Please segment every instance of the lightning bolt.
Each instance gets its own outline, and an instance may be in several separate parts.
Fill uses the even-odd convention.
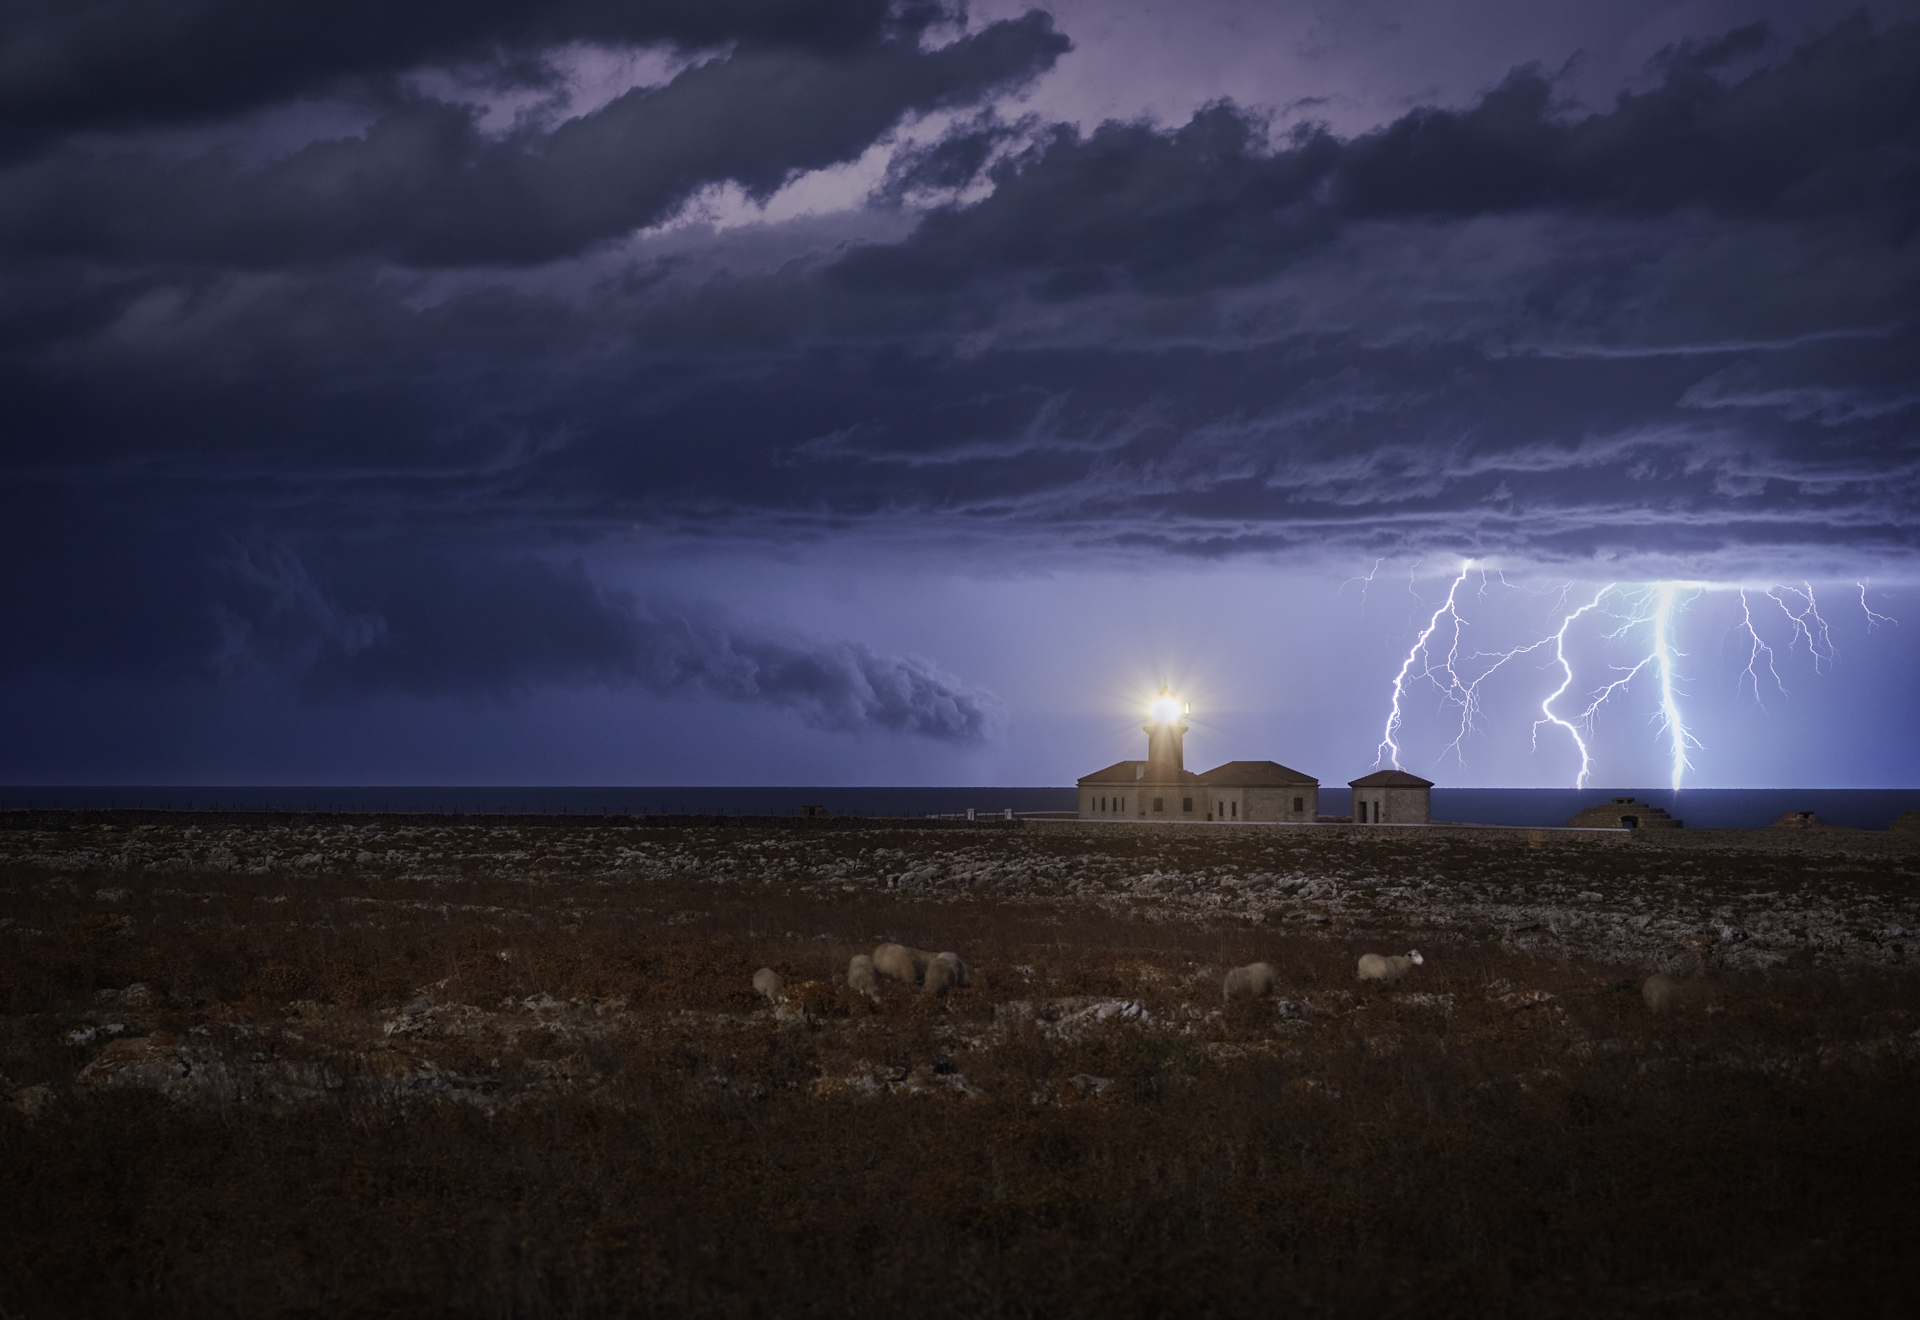
[[[1671,743],[1672,789],[1680,790],[1684,771],[1692,768],[1686,756],[1687,746],[1700,746],[1687,730],[1674,693],[1674,659],[1677,653],[1672,640],[1672,618],[1676,583],[1659,583],[1652,588],[1655,606],[1651,621],[1653,626],[1652,646],[1659,679],[1660,695],[1659,719]]]
[[[1459,630],[1462,622],[1455,606],[1457,592],[1472,570],[1473,560],[1465,560],[1442,603],[1433,613],[1426,628],[1419,634],[1406,656],[1393,684],[1390,707],[1381,742],[1377,745],[1375,765],[1390,757],[1393,768],[1400,769],[1399,748],[1394,736],[1403,721],[1401,705],[1408,678],[1443,618],[1452,618],[1455,624],[1454,647],[1458,648]],[[1419,677],[1431,678],[1433,674],[1431,652]],[[1449,688],[1461,686],[1454,676]],[[1452,676],[1450,652],[1447,672]]]
[[[1765,709],[1760,696],[1760,685],[1756,665],[1763,654],[1771,677],[1778,691],[1784,696],[1787,692],[1774,664],[1774,651],[1760,636],[1753,620],[1746,588],[1740,588],[1739,594],[1742,610],[1742,625],[1751,642],[1749,659],[1743,671],[1743,677],[1736,690],[1747,681],[1751,681],[1756,704]]]
[[[1379,569],[1384,560],[1376,559],[1371,567],[1365,574],[1345,580],[1336,592],[1336,596],[1343,595],[1346,586],[1358,582],[1361,586],[1361,596],[1362,610],[1364,615],[1367,592],[1367,588],[1372,584]]]
[[[1510,661],[1548,645],[1552,637],[1502,652],[1474,651],[1463,659],[1474,661],[1494,661],[1469,682],[1461,677],[1463,662],[1461,650],[1466,628],[1471,626],[1457,611],[1458,590],[1476,568],[1473,560],[1466,560],[1443,601],[1409,651],[1395,680],[1388,720],[1374,765],[1390,753],[1397,769],[1399,748],[1394,735],[1402,721],[1401,701],[1410,680],[1428,680],[1441,690],[1442,702],[1458,706],[1461,718],[1454,737],[1441,754],[1452,752],[1464,768],[1464,743],[1474,730],[1480,710],[1479,686]],[[1432,642],[1444,619],[1452,623],[1452,640],[1443,659],[1436,661]],[[1502,571],[1480,568],[1479,598],[1486,598],[1490,577],[1497,577],[1501,586],[1522,591],[1506,580]],[[1571,585],[1561,588],[1562,601]]]
[[[1818,674],[1822,663],[1831,664],[1835,654],[1826,622],[1820,615],[1811,584],[1803,582],[1803,589],[1780,586],[1771,587],[1766,593],[1781,609],[1792,622],[1794,632],[1788,646],[1804,639]],[[1786,601],[1787,594],[1796,597],[1804,604],[1797,610]]]
[[[1678,654],[1671,637],[1676,590],[1688,584],[1657,583],[1624,600],[1626,615],[1601,608],[1607,599],[1622,590],[1613,582],[1598,590],[1591,600],[1563,618],[1559,628],[1540,643],[1515,651],[1521,653],[1552,642],[1562,677],[1559,686],[1541,701],[1542,717],[1532,725],[1533,744],[1537,750],[1540,726],[1550,724],[1566,730],[1582,759],[1575,786],[1584,788],[1593,768],[1591,750],[1581,730],[1591,734],[1596,711],[1629,684],[1651,666],[1659,679],[1660,707],[1656,717],[1671,740],[1673,752],[1673,784],[1678,789],[1683,771],[1690,768],[1685,749],[1700,745],[1687,728],[1674,691],[1674,658]],[[1574,667],[1566,652],[1567,633],[1577,619],[1591,611],[1598,611],[1619,620],[1619,626],[1605,636],[1614,641],[1643,626],[1651,632],[1646,654],[1617,677],[1588,694],[1585,706],[1570,718],[1556,712],[1555,705],[1575,683]]]
[[[1597,592],[1592,600],[1564,617],[1558,630],[1548,638],[1555,645],[1555,659],[1562,671],[1561,684],[1541,701],[1542,718],[1532,725],[1532,744],[1537,751],[1540,725],[1549,723],[1564,728],[1572,739],[1581,757],[1581,766],[1576,779],[1576,788],[1584,788],[1592,769],[1592,756],[1578,725],[1585,724],[1590,731],[1593,712],[1619,684],[1610,685],[1572,721],[1554,713],[1553,705],[1574,683],[1574,671],[1565,649],[1567,631],[1580,616],[1598,608],[1600,604],[1615,588],[1615,584],[1608,584]]]
[[[1493,578],[1510,590],[1530,591],[1507,581],[1503,574],[1466,559],[1405,655],[1392,684],[1389,710],[1374,762],[1401,766],[1400,736],[1411,689],[1424,680],[1438,688],[1443,704],[1459,708],[1459,727],[1440,755],[1451,753],[1464,765],[1464,743],[1480,724],[1482,684],[1514,659],[1547,650],[1541,668],[1558,668],[1558,684],[1542,699],[1530,733],[1537,752],[1543,728],[1563,729],[1581,759],[1574,786],[1584,788],[1595,770],[1592,739],[1599,709],[1644,676],[1655,684],[1653,721],[1666,748],[1671,786],[1678,792],[1692,766],[1690,752],[1703,746],[1688,725],[1684,709],[1678,621],[1692,603],[1708,591],[1737,593],[1741,611],[1734,625],[1748,636],[1749,653],[1736,685],[1764,708],[1761,671],[1783,697],[1788,693],[1778,666],[1779,652],[1764,639],[1754,608],[1761,595],[1780,609],[1792,631],[1786,649],[1804,644],[1817,672],[1833,664],[1837,653],[1812,584],[1753,586],[1694,581],[1663,581],[1639,584],[1607,583],[1574,608],[1573,583],[1533,594],[1553,597],[1551,613],[1559,616],[1557,627],[1537,640],[1501,651],[1465,651],[1466,631],[1473,623],[1461,613],[1461,590],[1476,571],[1480,574],[1478,599],[1486,598]],[[1638,653],[1627,663],[1611,665],[1615,676],[1579,697],[1579,710],[1568,710],[1579,678],[1571,637],[1576,624],[1588,615],[1604,616],[1615,625],[1601,636],[1609,643],[1630,642]],[[1856,583],[1869,627],[1898,621],[1872,610],[1864,581]],[[1450,641],[1443,647],[1439,633],[1450,627]]]
[[[1898,626],[1898,621],[1873,611],[1868,604],[1866,599],[1867,585],[1865,579],[1855,583],[1860,593],[1860,604],[1866,616],[1870,631],[1877,630],[1878,622],[1884,622]]]

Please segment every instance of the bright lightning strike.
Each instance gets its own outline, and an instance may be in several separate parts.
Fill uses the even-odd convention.
[[[1555,645],[1555,658],[1563,673],[1560,685],[1541,702],[1542,718],[1532,725],[1535,748],[1541,724],[1552,724],[1566,730],[1582,759],[1575,787],[1585,787],[1593,765],[1590,747],[1580,730],[1591,732],[1597,710],[1651,665],[1660,679],[1660,710],[1657,716],[1672,741],[1674,786],[1677,790],[1682,772],[1690,766],[1685,754],[1687,747],[1699,745],[1684,723],[1673,688],[1675,651],[1671,639],[1675,589],[1683,584],[1659,583],[1622,602],[1629,611],[1625,616],[1601,609],[1603,601],[1621,590],[1615,583],[1602,587],[1588,603],[1564,617],[1557,631],[1546,639]],[[1566,635],[1574,622],[1589,611],[1599,611],[1620,620],[1620,626],[1606,636],[1616,640],[1645,625],[1650,634],[1647,653],[1610,682],[1587,694],[1586,705],[1570,719],[1555,712],[1555,703],[1574,685],[1574,669],[1566,653]]]
[[[1835,654],[1826,622],[1819,613],[1811,583],[1803,583],[1803,589],[1780,586],[1769,588],[1766,595],[1774,601],[1792,622],[1794,631],[1788,645],[1804,639],[1818,674],[1822,663],[1832,664]],[[1789,594],[1802,602],[1797,609],[1786,600]]]
[[[1780,643],[1767,643],[1754,607],[1762,596],[1779,609],[1791,631],[1784,648],[1788,653],[1803,643],[1817,673],[1835,663],[1837,651],[1811,583],[1758,587],[1691,581],[1604,585],[1574,608],[1573,583],[1540,594],[1551,596],[1558,626],[1535,641],[1500,651],[1465,651],[1466,630],[1473,625],[1461,610],[1472,601],[1460,591],[1476,570],[1481,577],[1477,599],[1485,599],[1492,579],[1509,590],[1525,589],[1467,559],[1406,653],[1393,680],[1388,714],[1374,763],[1400,767],[1407,697],[1422,681],[1435,685],[1443,705],[1458,707],[1459,726],[1440,755],[1451,753],[1465,765],[1464,744],[1482,722],[1482,685],[1515,658],[1546,651],[1541,667],[1558,669],[1558,684],[1542,698],[1531,732],[1535,751],[1544,728],[1563,730],[1581,759],[1574,786],[1585,788],[1596,767],[1592,741],[1597,711],[1644,675],[1653,683],[1654,720],[1666,749],[1671,786],[1678,791],[1692,766],[1690,752],[1702,746],[1685,717],[1678,626],[1689,605],[1710,590],[1737,593],[1740,611],[1733,625],[1747,636],[1748,652],[1736,686],[1764,707],[1761,688],[1768,683],[1782,696],[1788,695],[1779,665]],[[1630,645],[1635,652],[1601,685],[1573,698],[1579,679],[1573,635],[1576,624],[1589,614],[1606,618],[1614,625],[1599,635],[1603,643]],[[1866,582],[1856,583],[1869,628],[1896,621],[1868,605]],[[1370,582],[1381,566],[1376,562],[1365,579]]]
[[[1399,749],[1395,736],[1402,722],[1402,699],[1408,679],[1443,618],[1451,618],[1455,625],[1455,645],[1457,649],[1461,620],[1455,606],[1456,594],[1471,572],[1473,561],[1465,560],[1444,601],[1433,613],[1426,628],[1421,632],[1408,652],[1393,685],[1390,709],[1383,732],[1383,737],[1376,750],[1376,765],[1389,756],[1394,769],[1400,768]],[[1430,678],[1433,674],[1432,658],[1430,654],[1420,676]]]
[[[1465,766],[1463,744],[1474,730],[1480,709],[1479,686],[1509,661],[1547,645],[1551,638],[1501,652],[1474,652],[1466,658],[1475,661],[1494,660],[1470,681],[1463,679],[1461,646],[1468,623],[1457,611],[1457,593],[1475,567],[1473,560],[1466,560],[1444,599],[1410,649],[1395,680],[1388,719],[1374,764],[1390,754],[1395,768],[1399,768],[1399,747],[1394,736],[1402,721],[1401,703],[1410,679],[1429,681],[1441,690],[1443,702],[1459,707],[1459,726],[1447,749]],[[1451,622],[1452,640],[1443,657],[1437,657],[1433,638],[1444,620]],[[1489,573],[1482,568],[1479,595],[1484,600],[1489,586]],[[1499,571],[1494,572],[1502,586],[1516,590]]]
[[[1742,610],[1742,627],[1750,640],[1750,653],[1739,686],[1751,683],[1756,704],[1765,709],[1760,694],[1760,683],[1757,667],[1762,656],[1775,687],[1784,697],[1786,690],[1774,662],[1775,656],[1773,649],[1761,638],[1753,620],[1746,589],[1742,588],[1738,591]]]
[[[1592,757],[1585,739],[1581,736],[1580,725],[1585,724],[1590,729],[1593,712],[1617,685],[1611,685],[1574,720],[1569,720],[1556,714],[1553,705],[1574,683],[1574,669],[1566,654],[1566,637],[1568,630],[1580,616],[1599,607],[1601,602],[1614,588],[1614,584],[1609,584],[1598,591],[1592,600],[1563,618],[1559,628],[1548,640],[1555,644],[1555,659],[1562,671],[1561,684],[1541,702],[1542,719],[1533,723],[1533,745],[1537,750],[1539,729],[1542,724],[1550,723],[1566,729],[1581,757],[1581,766],[1576,779],[1576,788],[1584,788],[1592,769]]]
[[[1889,617],[1875,612],[1868,604],[1866,596],[1867,584],[1864,579],[1855,583],[1860,593],[1860,601],[1861,607],[1866,616],[1869,630],[1876,630],[1879,622],[1884,622],[1897,625],[1897,621]]]
[[[1655,605],[1652,621],[1652,645],[1657,667],[1660,692],[1660,720],[1671,744],[1672,789],[1680,790],[1684,771],[1692,768],[1686,754],[1687,747],[1700,745],[1687,731],[1673,688],[1675,651],[1672,635],[1672,618],[1676,583],[1659,583],[1652,589]]]

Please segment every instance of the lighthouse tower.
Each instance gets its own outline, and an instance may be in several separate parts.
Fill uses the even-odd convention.
[[[1148,761],[1154,770],[1178,772],[1184,769],[1183,750],[1183,737],[1188,727],[1184,720],[1190,709],[1190,704],[1181,701],[1164,685],[1158,696],[1151,702],[1149,718],[1143,728],[1148,736]]]

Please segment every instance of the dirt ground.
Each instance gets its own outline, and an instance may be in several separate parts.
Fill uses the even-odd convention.
[[[0,1306],[5,1315],[230,1314],[962,1314],[1369,1313],[1518,1314],[1912,1313],[1920,1298],[1920,1133],[1913,1098],[1920,1069],[1920,839],[1852,831],[1644,832],[906,826],[842,821],[818,828],[289,817],[260,822],[179,814],[0,827],[0,1186]],[[843,984],[849,958],[885,940],[961,954],[972,983],[941,998],[895,980],[871,1000]],[[1355,980],[1358,955],[1419,949],[1425,961],[1391,987]],[[1273,996],[1224,1004],[1223,973],[1257,959],[1277,969]],[[1656,970],[1680,982],[1680,1012],[1651,1014],[1639,987]],[[787,981],[772,1001],[751,989],[763,965]]]

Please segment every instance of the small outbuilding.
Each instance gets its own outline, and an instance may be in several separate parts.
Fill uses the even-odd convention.
[[[1432,782],[1402,770],[1395,769],[1380,771],[1349,782],[1353,795],[1353,823],[1358,824],[1427,824],[1431,818],[1431,798]]]

